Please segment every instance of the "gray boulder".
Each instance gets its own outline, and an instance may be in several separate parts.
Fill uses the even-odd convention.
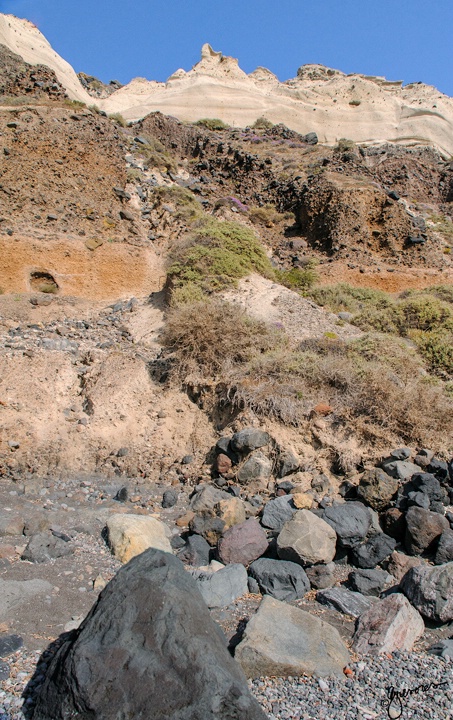
[[[210,571],[192,571],[192,574],[196,581],[198,590],[199,590],[206,604],[210,608],[216,608],[225,607],[229,605],[237,599],[248,592],[247,572],[242,564],[233,564],[225,567],[214,572]]]
[[[184,562],[196,567],[209,564],[211,547],[208,542],[201,536],[196,534],[188,537],[185,547],[178,553],[178,557]]]
[[[330,525],[309,510],[298,510],[291,519],[284,526],[277,538],[277,553],[281,559],[288,560],[304,565],[309,565],[319,563],[328,563],[334,559],[336,546],[336,534]]]
[[[250,427],[242,430],[234,434],[231,439],[230,444],[233,451],[244,454],[268,445],[271,439],[268,433],[256,428]]]
[[[434,561],[436,565],[441,565],[453,561],[453,530],[449,529],[444,531],[440,537],[435,557],[434,556]]]
[[[414,643],[423,635],[425,627],[421,616],[414,607],[410,604],[405,596],[399,593],[394,593],[382,600],[376,601],[370,609],[360,616],[356,628],[353,639],[353,650],[358,653],[376,655],[383,653],[389,653],[399,650],[411,651]]]
[[[266,558],[260,558],[251,564],[249,568],[249,575],[257,582],[260,593],[268,595],[282,601],[292,601],[303,597],[310,589],[310,583],[304,570],[300,565],[289,561],[285,561]]]
[[[272,465],[270,460],[262,453],[258,451],[252,454],[245,462],[240,469],[237,476],[239,482],[245,484],[254,481],[267,481],[271,477],[272,471]]]
[[[282,478],[294,473],[298,470],[300,465],[300,461],[290,449],[281,451],[279,455],[277,465],[278,471],[277,478]]]
[[[263,510],[261,522],[263,526],[277,532],[281,531],[285,523],[290,520],[296,511],[296,508],[293,501],[292,495],[284,495],[268,501]]]
[[[444,659],[451,658],[449,659],[453,660],[453,639],[449,639],[441,641],[429,647],[427,651],[429,653],[441,657]]]
[[[342,587],[335,587],[318,591],[316,595],[316,600],[320,603],[347,615],[357,618],[371,607],[373,600],[362,595]]]
[[[421,468],[413,463],[405,460],[396,460],[393,458],[388,458],[381,463],[382,469],[389,475],[397,479],[406,481],[410,479],[414,474],[420,472]]]
[[[222,500],[231,498],[231,494],[216,488],[211,485],[199,485],[191,497],[190,502],[190,508],[196,513],[209,513],[215,516],[215,506]]]
[[[351,553],[351,560],[352,564],[360,568],[373,568],[385,559],[390,556],[396,546],[396,540],[383,533],[372,536],[365,544],[354,547]]]
[[[359,592],[367,596],[374,596],[379,597],[384,588],[394,582],[393,576],[383,570],[375,569],[362,569],[353,571],[349,574],[348,581],[353,591]]]
[[[359,502],[347,502],[335,504],[323,511],[322,517],[335,531],[338,537],[338,542],[341,547],[348,548],[352,548],[361,543],[366,537],[371,524],[371,514],[367,507]]]
[[[445,623],[453,621],[453,562],[433,567],[425,565],[412,568],[404,576],[400,584],[401,591],[405,594],[414,607],[425,617],[436,622]]]
[[[44,563],[57,558],[67,556],[74,553],[74,547],[71,543],[60,538],[49,532],[47,533],[39,533],[31,538],[24,551],[21,557],[22,560],[27,560],[34,563]]]
[[[228,652],[223,635],[211,618],[193,580],[176,557],[151,548],[124,566],[107,586],[81,626],[66,638],[51,661],[37,699],[33,720],[62,720],[71,717],[111,720],[151,717],[155,720],[229,720],[234,717],[250,720],[265,720],[265,714],[250,694],[243,674]]]
[[[333,675],[343,677],[343,669],[350,661],[349,653],[338,632],[335,628],[312,615],[295,607],[265,595],[258,610],[247,624],[243,639],[236,648],[235,657],[248,677],[253,678],[264,676],[296,676],[305,675],[321,677]]]

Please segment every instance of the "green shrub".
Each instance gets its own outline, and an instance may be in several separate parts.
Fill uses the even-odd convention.
[[[181,292],[175,294],[175,290],[187,284],[195,285],[208,294],[224,288],[253,271],[268,275],[274,274],[263,248],[251,230],[235,222],[221,222],[213,218],[203,219],[195,228],[187,246],[177,248],[177,260],[174,254],[168,273],[168,279],[174,298],[181,297]]]
[[[335,151],[340,152],[344,152],[352,150],[356,147],[354,141],[346,138],[340,138],[337,144],[334,148]]]
[[[194,125],[201,126],[213,131],[219,131],[224,130],[230,128],[225,122],[220,119],[216,118],[204,118],[195,122]]]
[[[346,283],[340,283],[332,286],[325,286],[313,288],[310,292],[309,295],[316,303],[329,309],[333,312],[345,311],[354,313],[359,311],[364,307],[389,304],[391,303],[390,297],[385,293],[381,291],[367,288],[362,288],[354,287]]]
[[[434,331],[413,331],[410,335],[411,339],[415,342],[422,356],[426,361],[430,369],[434,372],[447,377],[453,377],[453,332],[448,332],[436,330]]]
[[[315,262],[310,262],[303,268],[293,268],[289,270],[276,270],[275,273],[278,282],[288,288],[299,291],[305,294],[314,285],[318,278],[315,268]]]

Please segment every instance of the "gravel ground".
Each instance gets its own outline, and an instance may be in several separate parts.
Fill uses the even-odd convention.
[[[426,720],[451,720],[453,716],[453,660],[445,660],[427,654],[395,652],[378,658],[361,658],[350,664],[351,674],[343,679],[332,678],[320,679],[304,677],[296,678],[262,678],[248,682],[251,690],[271,720],[369,720],[391,718]],[[27,716],[21,712],[23,691],[34,672],[40,653],[29,655],[22,649],[9,659],[12,668],[11,677],[0,684],[0,720],[23,720]],[[33,704],[33,689],[26,700],[29,706]],[[404,694],[406,690],[412,691],[405,698]],[[39,670],[44,670],[46,666],[41,665]]]

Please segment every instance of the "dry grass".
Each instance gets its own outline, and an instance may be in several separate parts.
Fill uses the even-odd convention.
[[[217,301],[182,306],[171,311],[163,339],[172,362],[169,372],[173,379],[184,384],[194,377],[202,378],[213,387],[212,404],[235,409],[249,408],[259,415],[277,420],[287,425],[298,426],[308,417],[313,406],[322,401],[333,405],[336,423],[350,428],[360,442],[415,443],[437,449],[444,449],[452,445],[453,400],[449,398],[443,384],[425,373],[421,356],[404,340],[383,335],[370,334],[351,342],[327,339],[307,341],[296,347],[283,335],[248,317],[236,307]]]

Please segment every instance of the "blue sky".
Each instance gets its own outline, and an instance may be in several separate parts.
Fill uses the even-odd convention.
[[[71,63],[77,72],[82,70],[103,80],[117,79],[124,83],[136,76],[163,81],[178,68],[190,69],[199,59],[202,43],[209,42],[215,49],[239,59],[240,66],[248,73],[260,65],[270,68],[282,81],[295,76],[298,67],[306,63],[319,63],[348,72],[380,75],[407,83],[422,80],[453,96],[453,0],[245,0],[165,0],[134,0],[133,4],[125,0],[0,0],[0,11],[27,18],[34,21],[58,53]]]

